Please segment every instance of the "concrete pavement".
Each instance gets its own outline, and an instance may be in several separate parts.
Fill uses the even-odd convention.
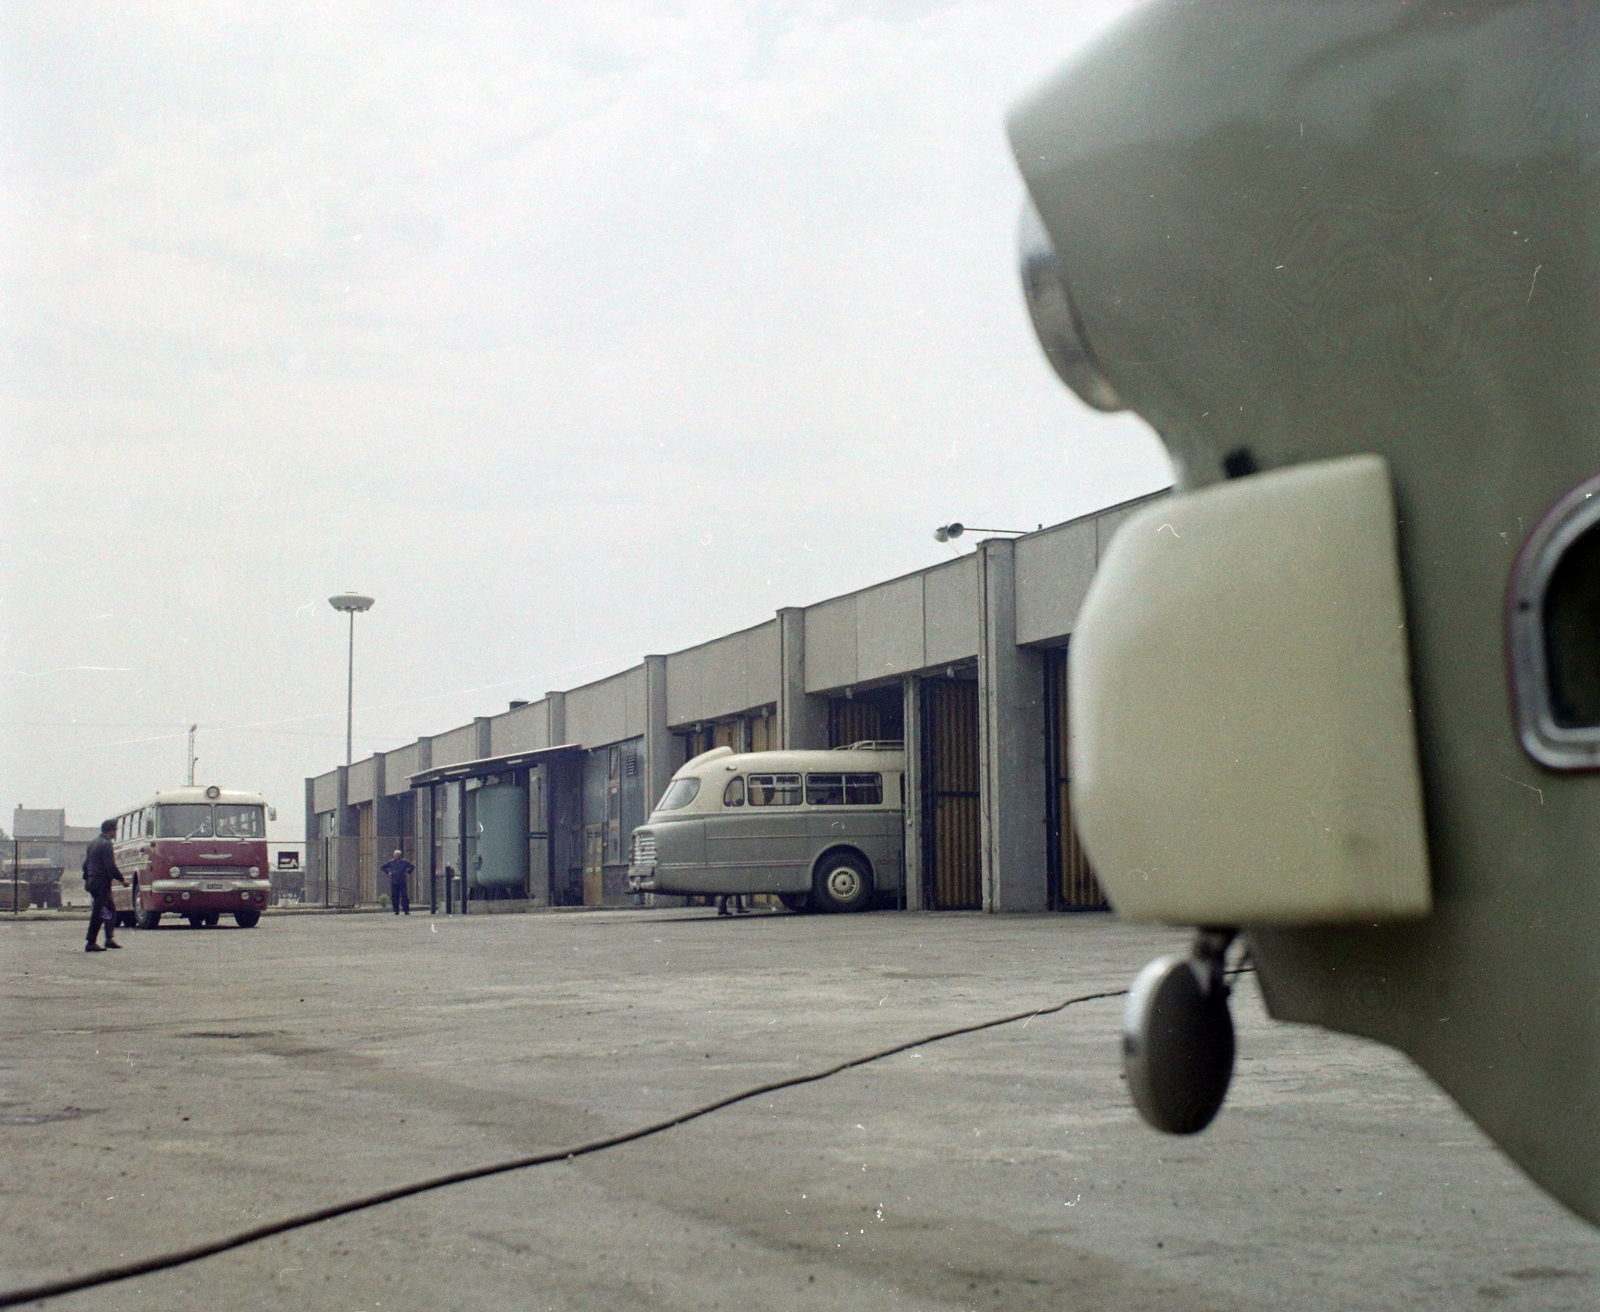
[[[919,1049],[585,1159],[459,1186],[278,1238],[183,1269],[54,1301],[54,1308],[475,1309],[948,1309],[1581,1308],[1600,1302],[1600,1236],[1544,1198],[1403,1058],[1373,1044],[1266,1021],[1250,981],[1236,991],[1241,1060],[1227,1107],[1211,1130],[1185,1141],[1156,1136],[1128,1109],[1118,1073],[1115,1000]],[[0,1069],[5,1288],[155,1252],[408,1179],[609,1134],[736,1090],[950,1026],[1125,983],[1141,964],[1182,939],[1093,917],[715,915],[676,910],[477,918],[268,916],[257,929],[124,931],[125,951],[86,957],[71,921],[0,923],[5,1023]]]

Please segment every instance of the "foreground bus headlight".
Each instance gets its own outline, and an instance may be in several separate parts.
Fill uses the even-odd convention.
[[[260,877],[260,872],[259,867],[253,867],[249,868],[249,878],[256,879]]]
[[[1065,274],[1047,230],[1030,196],[1025,197],[1019,223],[1019,271],[1026,304],[1038,339],[1055,372],[1087,406],[1106,412],[1120,411],[1126,408],[1096,363],[1085,336],[1081,318],[1072,301]]]

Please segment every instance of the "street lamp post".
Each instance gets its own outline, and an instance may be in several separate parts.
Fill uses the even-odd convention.
[[[347,613],[349,617],[349,631],[347,673],[347,705],[346,766],[348,771],[353,759],[353,646],[355,613],[369,610],[374,604],[374,598],[352,592],[345,592],[329,598],[329,603],[335,610]],[[331,872],[328,868],[328,854],[324,851],[322,876],[326,905],[330,899]]]
[[[353,758],[353,639],[355,613],[369,610],[374,604],[374,597],[348,592],[329,597],[329,603],[335,610],[347,613],[349,617],[348,667],[347,674],[347,741],[346,766],[351,766]]]
[[[978,528],[957,522],[952,522],[938,527],[933,531],[933,538],[941,544],[960,537],[965,533],[974,532],[1013,535],[1025,535],[1028,530],[1007,530],[987,528]]]

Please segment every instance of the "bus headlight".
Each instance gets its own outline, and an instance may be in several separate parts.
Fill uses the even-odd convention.
[[[1100,411],[1115,412],[1126,408],[1109,381],[1102,374],[1084,335],[1081,317],[1072,301],[1067,280],[1050,237],[1031,197],[1025,197],[1019,223],[1019,271],[1026,304],[1040,345],[1056,373],[1084,403]]]
[[[260,872],[259,867],[253,867],[249,868],[249,878],[256,879],[260,877]]]

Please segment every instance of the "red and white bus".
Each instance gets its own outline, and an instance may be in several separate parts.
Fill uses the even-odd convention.
[[[195,786],[161,791],[141,805],[118,815],[114,842],[117,865],[129,882],[127,886],[113,885],[113,900],[122,923],[144,929],[156,929],[162,915],[183,915],[193,927],[215,926],[223,914],[231,914],[240,928],[254,928],[267,904],[270,885],[266,834],[267,808],[260,794]]]

